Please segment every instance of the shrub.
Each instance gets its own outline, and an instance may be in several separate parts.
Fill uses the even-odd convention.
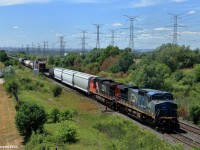
[[[44,134],[42,134],[38,132],[33,132],[33,134],[32,134],[30,139],[26,145],[25,146],[25,150],[31,150],[29,149],[36,150],[44,150],[42,149],[47,150],[53,149],[55,150],[57,148],[58,150],[58,146],[56,146],[55,139],[53,136],[46,134],[42,133]]]
[[[11,75],[15,75],[15,68],[13,66],[9,66],[5,68],[3,73],[5,74],[3,74],[4,76]]]
[[[178,83],[184,76],[183,72],[179,71],[176,71],[174,74],[175,79]]]
[[[77,140],[77,132],[76,128],[72,125],[68,124],[70,123],[63,122],[57,133],[57,139],[60,144],[71,143],[75,143]]]
[[[198,124],[198,123],[200,120],[200,106],[195,106],[191,107],[190,111],[190,115],[194,123],[194,124]]]
[[[55,97],[59,96],[62,92],[62,88],[59,86],[57,85],[53,87],[52,91],[53,93],[54,98]]]
[[[120,119],[119,120],[116,116],[116,118],[110,118],[112,119],[107,118],[104,120],[98,123],[93,127],[99,130],[99,131],[104,133],[107,134],[108,137],[111,138],[122,138],[126,132],[125,131],[125,127],[127,123],[128,122]]]
[[[50,113],[49,118],[52,119],[53,122],[55,123],[60,121],[60,114],[61,114],[59,109],[57,108],[53,108]]]
[[[72,118],[77,115],[77,111],[75,110],[64,110],[61,114],[61,119],[62,121],[71,119]]]
[[[183,117],[181,118],[186,119],[188,117],[188,113],[185,107],[180,107],[178,111],[179,115],[179,117]]]
[[[113,73],[117,73],[121,71],[121,69],[119,65],[117,64],[116,64],[112,66],[108,69]]]
[[[17,112],[15,119],[15,121],[18,131],[19,129],[20,134],[26,137],[28,137],[32,134],[33,130],[35,132],[38,130],[42,130],[44,124],[46,120],[46,114],[44,108],[41,107],[36,104],[28,104],[26,103],[22,105]]]

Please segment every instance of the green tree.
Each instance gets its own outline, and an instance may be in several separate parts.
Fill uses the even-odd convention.
[[[63,62],[65,67],[70,67],[74,65],[74,61],[81,56],[80,55],[79,53],[73,53],[75,52],[71,53],[70,53],[64,57],[64,61]]]
[[[122,69],[120,70],[124,72],[124,73],[128,71],[129,67],[133,64],[133,55],[129,49],[124,49],[126,50],[122,51],[121,56],[119,63],[119,67]]]
[[[195,78],[197,82],[200,82],[200,64],[196,64],[194,68]]]
[[[170,77],[171,73],[171,71],[169,67],[164,64],[159,64],[153,63],[155,64],[147,65],[143,65],[139,67],[135,72],[134,70],[133,76],[133,80],[139,87],[143,87],[157,89],[163,89],[165,88],[165,84],[164,80],[169,77]]]
[[[55,61],[53,56],[50,56],[48,60],[48,64],[50,65],[54,65],[54,63]]]
[[[19,129],[20,134],[26,137],[28,137],[32,134],[33,130],[35,132],[38,130],[42,130],[43,128],[43,126],[46,121],[46,115],[45,111],[43,107],[37,105],[37,104],[26,103],[22,105],[17,112],[15,119],[15,121],[18,131]]]
[[[15,99],[19,105],[19,99],[17,95],[19,91],[20,87],[20,85],[13,75],[8,75],[5,77],[5,81],[4,85],[7,92],[15,97]]]
[[[8,59],[9,61],[9,59],[5,51],[4,50],[0,50],[0,62],[6,62]]]
[[[191,107],[190,111],[190,115],[195,125],[196,124],[200,121],[200,106],[194,106],[192,107]]]

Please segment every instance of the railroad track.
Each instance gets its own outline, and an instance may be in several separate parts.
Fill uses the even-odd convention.
[[[184,131],[191,132],[195,134],[200,136],[200,128],[195,127],[180,121],[179,124],[180,122],[180,128],[184,130]]]
[[[190,137],[177,131],[172,131],[172,133],[167,133],[166,135],[171,138],[172,138],[177,142],[183,143],[185,146],[190,147],[196,148],[200,148],[200,142],[196,140],[192,139],[192,137]]]

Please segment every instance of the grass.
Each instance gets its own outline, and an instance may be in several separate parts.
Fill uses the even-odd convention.
[[[78,111],[78,116],[68,121],[69,123],[74,125],[77,129],[78,135],[78,141],[73,144],[66,144],[60,149],[79,150],[106,150],[135,149],[139,148],[146,149],[165,149],[169,150],[178,149],[184,149],[179,146],[173,146],[162,140],[153,133],[144,129],[140,128],[139,126],[134,124],[130,121],[121,117],[115,115],[111,115],[104,113],[100,112],[100,107],[94,102],[93,102],[86,97],[82,95],[69,90],[64,90],[60,96],[55,98],[52,93],[51,88],[53,83],[47,79],[43,77],[39,76],[35,76],[27,69],[22,70],[16,70],[19,77],[23,76],[27,76],[33,80],[40,81],[45,85],[39,90],[21,90],[19,95],[19,99],[23,102],[36,103],[44,107],[47,112],[50,112],[56,106],[59,110],[68,109],[74,109]],[[59,127],[62,123],[55,123],[47,122],[44,126],[44,131],[50,135],[56,135]],[[102,130],[98,127],[99,125],[110,130]],[[147,141],[150,140],[151,142],[144,143],[145,138],[143,137],[148,137]],[[109,136],[111,135],[118,135],[119,133],[121,138]],[[119,126],[125,132],[119,132]]]

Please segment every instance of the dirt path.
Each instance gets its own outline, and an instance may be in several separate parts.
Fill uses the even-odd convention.
[[[2,78],[0,78],[0,85],[4,83],[4,79]]]
[[[0,150],[3,149],[5,149],[5,147],[1,147],[4,146],[8,146],[10,147],[6,149],[14,149],[14,147],[17,147],[17,149],[24,149],[22,143],[22,138],[19,134],[16,128],[15,123],[15,115],[16,113],[14,104],[12,98],[9,98],[9,95],[7,95],[3,87],[2,83],[3,83],[1,79],[0,82]]]

